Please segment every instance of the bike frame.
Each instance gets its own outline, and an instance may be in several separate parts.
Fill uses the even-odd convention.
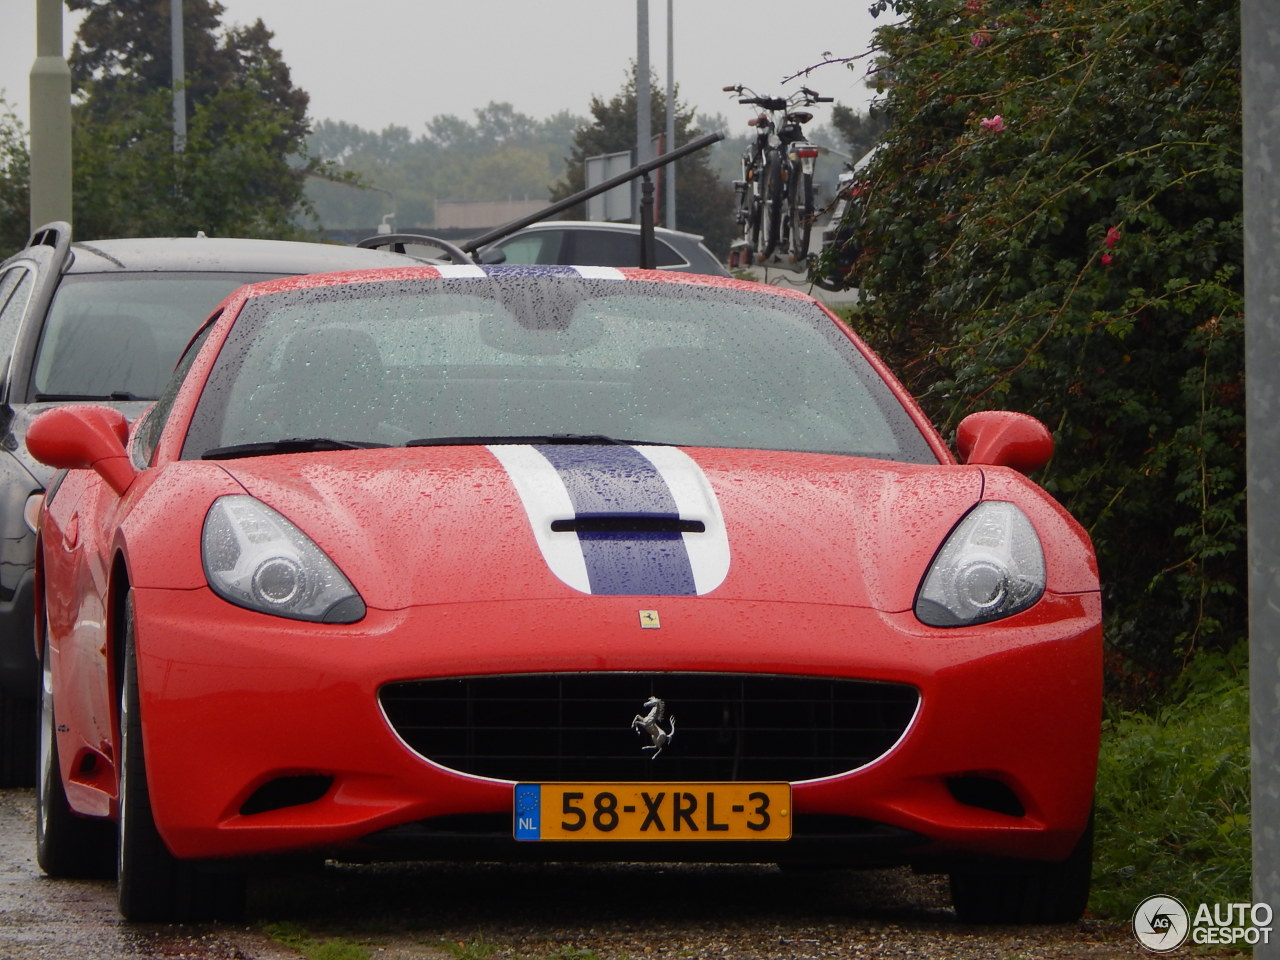
[[[776,252],[789,254],[792,262],[807,261],[808,245],[814,213],[812,181],[819,148],[808,141],[802,126],[813,119],[812,114],[797,108],[835,99],[821,97],[814,91],[803,88],[786,98],[757,96],[750,88],[738,85],[723,88],[739,95],[738,103],[760,107],[762,112],[747,122],[756,129],[756,138],[742,157],[742,179],[733,183],[738,201],[737,219],[744,229],[744,237],[737,246],[744,250],[746,265],[758,258],[767,260]],[[779,113],[783,114],[780,126],[774,117]]]

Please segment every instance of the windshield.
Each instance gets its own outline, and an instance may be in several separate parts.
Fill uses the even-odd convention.
[[[68,275],[60,282],[44,326],[35,360],[32,400],[83,399],[156,399],[180,354],[199,325],[223,298],[242,285],[279,275],[256,273],[133,273]]]
[[[192,459],[244,445],[269,445],[282,440],[324,438],[344,444],[480,443],[527,442],[535,438],[843,453],[917,462],[936,462],[919,430],[855,347],[816,305],[775,296],[696,285],[536,276],[514,271],[487,279],[435,279],[317,288],[254,298],[246,305],[220,353],[191,424],[183,455]]]

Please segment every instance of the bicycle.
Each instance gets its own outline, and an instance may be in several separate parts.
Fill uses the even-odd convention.
[[[813,119],[813,113],[797,108],[835,100],[804,87],[785,98],[761,96],[743,85],[724,86],[724,91],[738,94],[740,104],[758,106],[762,110],[747,123],[756,129],[756,137],[742,157],[742,179],[733,182],[738,201],[737,220],[743,226],[747,265],[759,254],[760,259],[768,259],[776,253],[790,254],[792,262],[807,261],[812,225],[816,214],[813,197],[813,176],[818,147],[807,140],[802,127]],[[783,117],[780,128],[774,117],[780,111]]]

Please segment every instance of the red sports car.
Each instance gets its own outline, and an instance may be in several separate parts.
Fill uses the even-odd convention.
[[[1024,474],[1046,464],[1053,442],[1038,421],[1015,413],[977,413],[960,425],[958,461],[881,362],[829,312],[807,296],[734,280],[613,268],[453,266],[298,277],[241,288],[201,329],[160,400],[132,426],[110,408],[70,405],[42,415],[27,435],[32,455],[66,471],[50,488],[40,521],[38,650],[43,669],[38,855],[45,872],[64,876],[117,870],[121,911],[134,920],[232,915],[243,900],[245,858],[311,852],[341,859],[582,859],[736,861],[838,866],[905,864],[950,874],[956,912],[965,919],[1039,922],[1078,917],[1089,891],[1092,804],[1101,707],[1100,598],[1092,550],[1084,530]]]

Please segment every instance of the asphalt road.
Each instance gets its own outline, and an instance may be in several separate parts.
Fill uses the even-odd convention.
[[[321,943],[328,940],[363,946],[371,960],[446,960],[462,956],[517,960],[706,958],[752,960],[846,957],[1071,960],[1148,957],[1123,923],[1092,921],[1038,928],[973,928],[957,924],[948,906],[944,882],[902,870],[789,875],[769,866],[404,864],[364,866],[333,865],[307,872],[259,877],[251,887],[248,920],[242,925],[159,926],[124,923],[115,911],[114,883],[45,879],[34,862],[32,790],[0,790],[0,957],[4,960],[295,960],[300,954],[265,937],[266,924],[290,929]]]
[[[34,859],[34,790],[0,790],[0,957],[4,960],[134,960],[156,958],[191,960],[295,960],[297,955],[249,929],[208,926],[171,927],[125,923],[116,912],[114,881],[55,881],[44,877]]]

